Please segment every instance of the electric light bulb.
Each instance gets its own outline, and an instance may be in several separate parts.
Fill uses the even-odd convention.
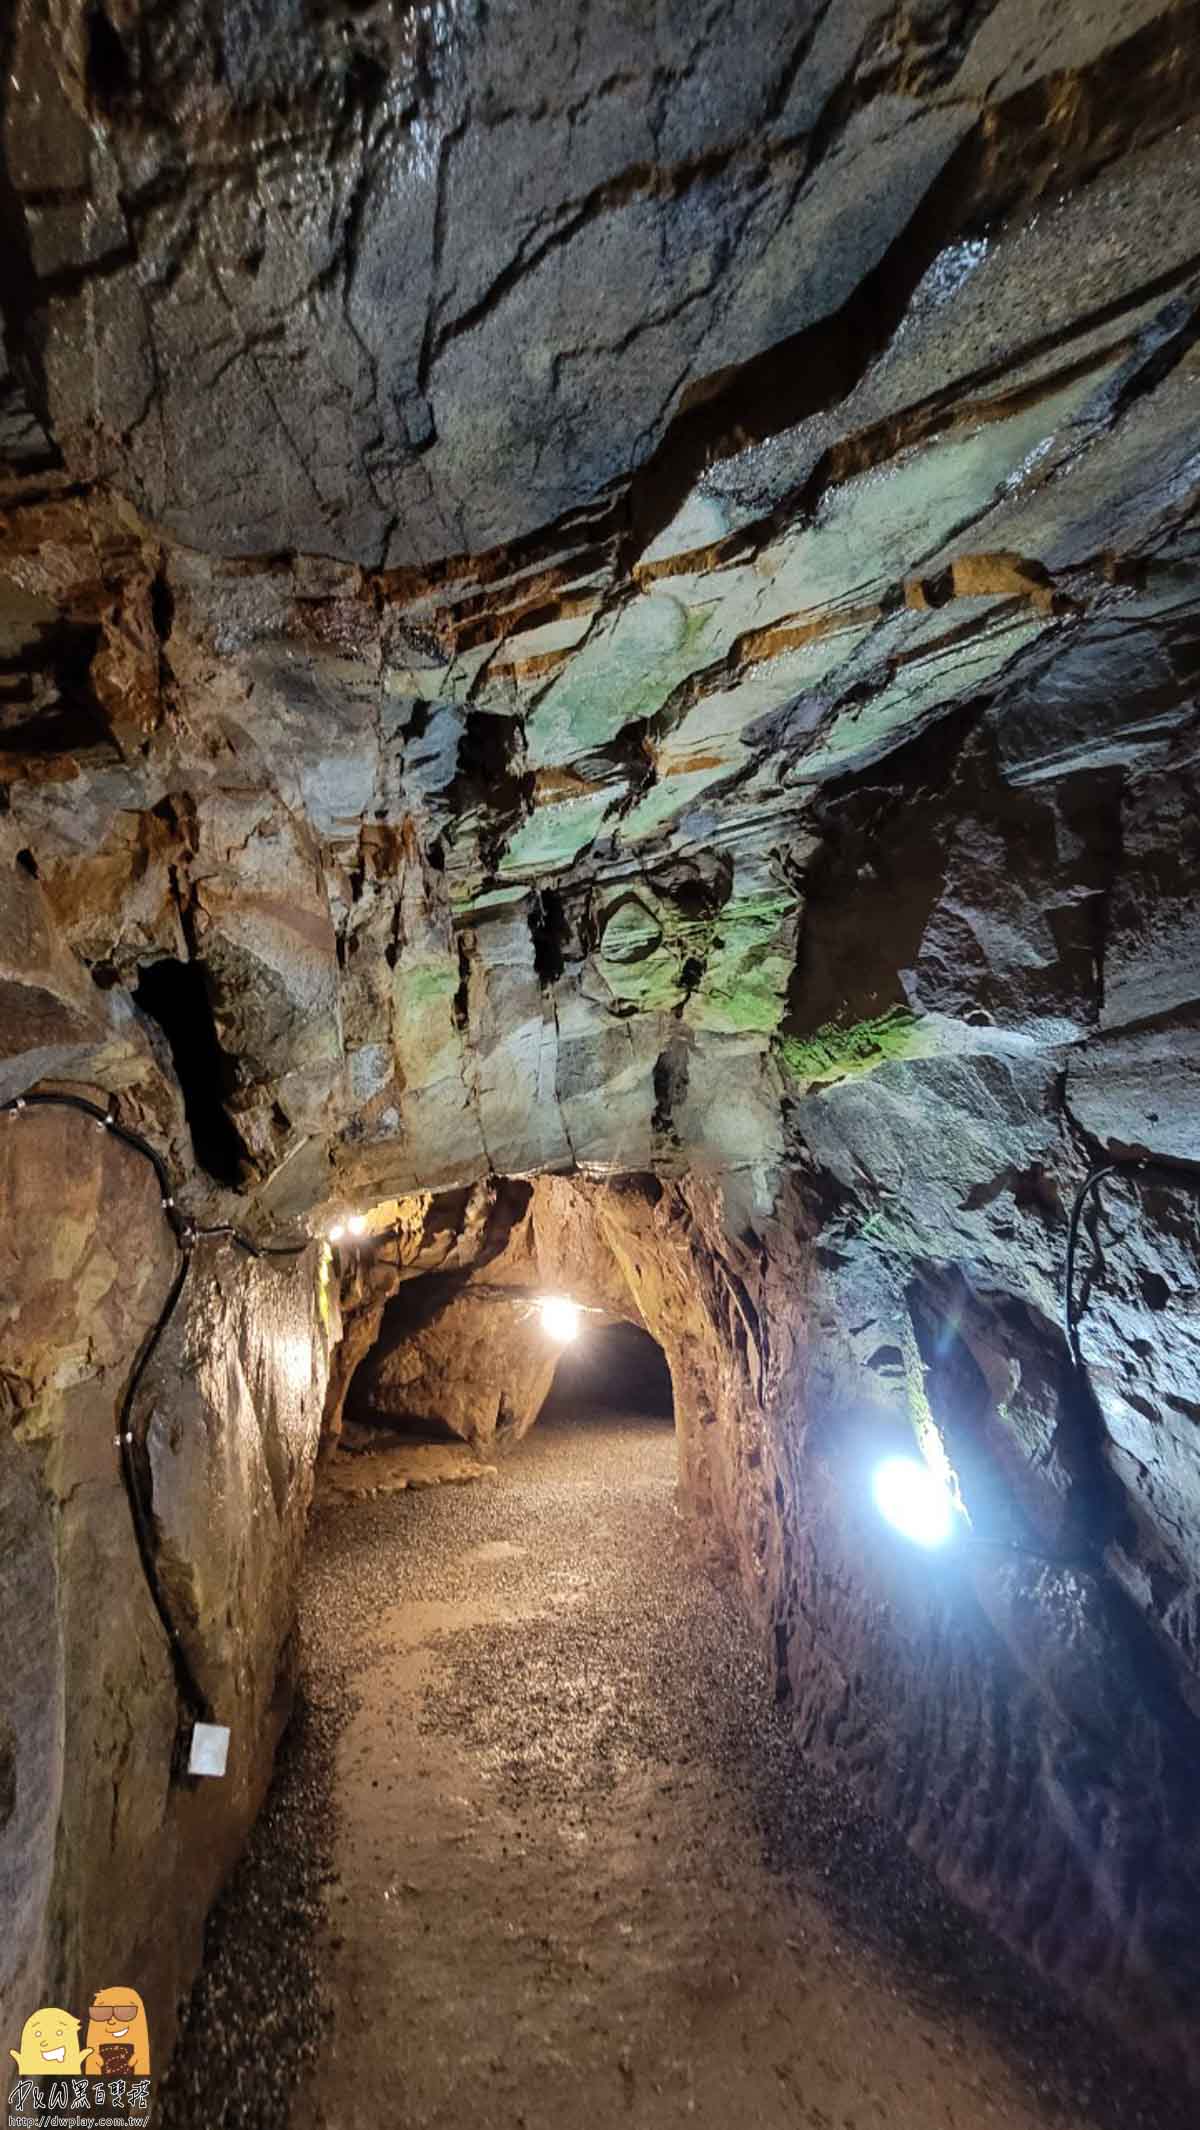
[[[345,1233],[345,1229],[342,1223],[337,1223],[328,1230],[328,1237],[329,1241],[336,1244],[342,1240]]]
[[[872,1483],[875,1502],[884,1518],[913,1543],[929,1548],[940,1546],[951,1536],[954,1525],[954,1508],[950,1493],[941,1478],[922,1461],[909,1457],[891,1457],[876,1467]]]
[[[347,1226],[350,1234],[356,1237],[360,1236],[365,1232],[367,1225],[367,1216],[360,1214],[355,1214],[348,1219]]]
[[[577,1334],[580,1314],[578,1306],[571,1301],[563,1298],[550,1297],[543,1300],[540,1306],[542,1327],[548,1336],[564,1343],[574,1339]]]

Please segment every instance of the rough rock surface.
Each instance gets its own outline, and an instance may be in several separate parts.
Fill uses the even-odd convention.
[[[350,1413],[419,1435],[445,1430],[481,1451],[491,1451],[498,1442],[518,1439],[533,1424],[549,1393],[558,1356],[552,1344],[532,1331],[533,1300],[518,1293],[486,1293],[450,1301],[429,1326],[418,1330],[403,1303],[385,1320],[380,1341],[364,1365],[351,1392]]]
[[[894,1043],[941,1056],[1022,1050],[1087,1083],[1092,1132],[1146,1130],[1121,1017],[1144,1020],[1156,973],[1181,966],[1166,930],[1120,944],[1160,838],[1144,781],[1187,777],[1195,667],[1195,262],[1200,180],[1195,9],[1109,0],[1047,32],[1020,5],[714,9],[697,25],[648,4],[548,28],[533,7],[291,8],[43,8],[27,0],[11,23],[2,134],[11,202],[9,462],[3,535],[5,849],[37,877],[14,1001],[13,1078],[144,1046],[157,1009],[189,1066],[196,1152],[218,1184],[251,1186],[274,1215],[548,1167],[738,1169],[763,1181],[787,1153],[780,1096]],[[876,968],[868,1009],[816,956],[810,914],[833,870]],[[872,792],[928,847],[925,886],[893,901],[868,849]],[[861,859],[846,871],[845,806],[864,819]],[[1151,849],[1118,831],[1140,802]]]
[[[1200,22],[1191,0],[1112,0],[1040,13],[1021,0],[536,8],[530,4],[17,0],[0,32],[0,302],[0,1099],[52,1084],[109,1096],[167,1152],[189,1209],[265,1232],[371,1205],[404,1232],[346,1282],[352,1332],[328,1393],[332,1442],[350,1380],[409,1274],[477,1281],[506,1250],[535,1173],[657,1177],[654,1189],[556,1200],[558,1284],[585,1286],[603,1245],[673,1368],[687,1502],[756,1595],[813,1748],[840,1758],[962,1890],[1053,1972],[1181,2061],[1195,1841],[1181,1780],[1200,1710],[1200,1262],[1193,1186],[1122,1171],[1090,1202],[1079,1267],[1081,1374],[1060,1328],[1067,1214],[1091,1165],[1132,1151],[1200,1163],[1198,917]],[[2,1381],[18,1422],[3,1456],[3,1599],[46,1623],[49,1693],[15,1667],[22,1722],[0,1730],[0,1841],[20,1927],[14,1976],[81,1977],[52,1880],[50,1803],[92,1779],[62,1759],[96,1538],[72,1457],[98,1441],[154,1306],[162,1223],[67,1127],[39,1161],[52,1245],[22,1252]],[[222,1574],[267,1575],[262,1644],[238,1686],[263,1721],[328,1335],[315,1268],[199,1286],[183,1327],[209,1392],[173,1383],[150,1428],[168,1563],[199,1630],[217,1620]],[[904,1408],[906,1428],[938,1432],[994,1549],[967,1581],[913,1580],[856,1510],[855,1415]],[[201,1502],[205,1413],[223,1414],[227,1528],[213,1557]],[[58,1824],[88,1919],[100,1897],[86,1796]],[[139,1670],[126,1699],[170,1732],[172,1697]],[[249,1542],[266,1478],[280,1578]],[[113,1193],[107,1242],[79,1260],[99,1188]],[[258,1293],[277,1276],[295,1296],[295,1325],[274,1319]],[[0,1207],[6,1250],[28,1170],[16,1159]],[[105,1253],[142,1226],[135,1271],[117,1276]]]
[[[223,1244],[198,1244],[183,1301],[146,1375],[131,1421],[148,1485],[159,1573],[186,1650],[216,1720],[232,1727],[229,1773],[223,1783],[171,1783],[179,1714],[167,1645],[141,1572],[113,1441],[119,1405],[135,1358],[165,1300],[176,1256],[151,1172],[136,1156],[79,1116],[32,1110],[0,1131],[0,1291],[0,1384],[3,1396],[0,1592],[8,1653],[0,1686],[0,1882],[8,1924],[0,1951],[0,2016],[15,2035],[35,2002],[82,2006],[111,1975],[136,1974],[159,2049],[169,2048],[178,1993],[195,1968],[204,1916],[260,1805],[287,1702],[294,1587],[323,1403],[327,1350],[337,1332],[336,1293],[313,1280],[312,1265],[250,1267]]]

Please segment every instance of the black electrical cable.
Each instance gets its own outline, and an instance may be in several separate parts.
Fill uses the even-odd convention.
[[[131,1373],[120,1407],[116,1445],[135,1538],[146,1584],[166,1635],[179,1694],[194,1722],[207,1720],[212,1712],[188,1656],[159,1579],[150,1513],[142,1497],[132,1425],[135,1403],[143,1378],[178,1305],[190,1269],[192,1244],[200,1238],[225,1237],[255,1259],[297,1257],[309,1248],[312,1238],[288,1245],[260,1245],[229,1223],[199,1227],[177,1206],[166,1164],[157,1149],[141,1135],[122,1125],[108,1112],[86,1098],[64,1094],[32,1093],[0,1102],[0,1114],[16,1114],[28,1108],[47,1107],[66,1108],[83,1114],[150,1163],[160,1188],[162,1206],[181,1258],[163,1307]]]
[[[133,1410],[137,1393],[148,1366],[172,1318],[186,1282],[191,1262],[190,1250],[180,1242],[180,1262],[163,1308],[132,1372],[121,1404],[117,1438],[121,1470],[145,1581],[166,1634],[179,1693],[194,1721],[208,1720],[212,1710],[200,1686],[167,1603],[159,1578],[149,1514],[143,1501],[137,1469],[132,1426]]]
[[[259,1244],[230,1223],[207,1226],[198,1225],[177,1206],[166,1164],[157,1149],[140,1134],[119,1123],[111,1114],[86,1098],[63,1094],[32,1093],[0,1102],[0,1114],[17,1112],[33,1107],[58,1107],[72,1109],[89,1117],[119,1140],[137,1152],[151,1164],[159,1184],[163,1209],[177,1239],[183,1243],[202,1238],[226,1237],[246,1253],[256,1258],[299,1256],[309,1248],[314,1238],[306,1237],[295,1243],[280,1245]]]
[[[1200,1171],[1194,1165],[1161,1156],[1115,1158],[1093,1169],[1078,1190],[1071,1211],[1066,1252],[1064,1306],[1065,1328],[1073,1363],[1077,1371],[1083,1372],[1085,1367],[1079,1342],[1075,1301],[1075,1267],[1082,1214],[1088,1198],[1104,1179],[1115,1174],[1150,1177],[1159,1174],[1170,1181],[1189,1183],[1194,1187],[1200,1187]]]
[[[227,1237],[237,1247],[257,1259],[272,1258],[288,1258],[303,1254],[309,1248],[313,1238],[309,1237],[298,1243],[286,1245],[259,1245],[229,1223],[210,1226],[195,1226],[190,1230],[193,1238]]]

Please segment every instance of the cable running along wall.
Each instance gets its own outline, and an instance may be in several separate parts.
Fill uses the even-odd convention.
[[[159,1186],[162,1206],[180,1258],[164,1304],[134,1366],[121,1401],[116,1438],[121,1473],[144,1578],[167,1639],[179,1695],[193,1722],[209,1721],[212,1713],[173,1617],[158,1575],[151,1517],[142,1490],[135,1456],[133,1417],[139,1388],[176,1310],[188,1276],[193,1246],[201,1239],[224,1238],[255,1259],[287,1259],[299,1257],[310,1247],[312,1238],[289,1244],[261,1245],[230,1223],[199,1225],[177,1205],[166,1164],[157,1149],[141,1135],[120,1124],[109,1112],[83,1097],[62,1094],[32,1093],[0,1103],[0,1114],[15,1117],[27,1110],[56,1107],[81,1113],[150,1164]]]

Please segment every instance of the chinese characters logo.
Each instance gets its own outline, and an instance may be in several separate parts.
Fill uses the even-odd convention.
[[[18,2048],[9,2050],[17,2074],[7,2097],[7,2130],[97,2130],[101,2124],[120,2130],[146,2124],[151,2106],[150,2050],[146,2015],[139,1993],[125,1986],[100,1990],[89,2004],[86,2044],[80,2044],[81,2021],[62,2007],[41,2007],[26,2021]]]

